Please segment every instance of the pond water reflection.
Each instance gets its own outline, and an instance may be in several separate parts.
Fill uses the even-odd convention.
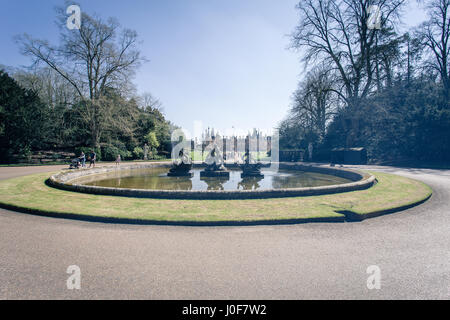
[[[72,182],[72,183],[94,186],[121,188],[160,190],[192,190],[196,191],[215,190],[261,190],[295,188],[310,187],[343,184],[351,181],[347,179],[325,174],[292,170],[280,170],[275,172],[270,170],[262,170],[264,177],[255,177],[241,178],[241,170],[230,170],[230,178],[200,178],[200,171],[204,169],[196,168],[192,169],[193,177],[171,177],[167,176],[168,169],[163,167],[157,168],[138,169],[128,170],[119,170],[105,174],[85,177]]]

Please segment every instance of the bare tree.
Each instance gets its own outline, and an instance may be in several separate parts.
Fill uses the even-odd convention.
[[[375,68],[376,88],[379,93],[385,88],[389,88],[392,87],[394,75],[396,71],[400,71],[398,67],[402,68],[402,46],[405,42],[406,36],[396,36],[396,33],[392,30],[384,28],[379,30],[376,35],[376,44],[374,48],[373,61]]]
[[[334,93],[334,80],[332,74],[322,66],[308,73],[305,81],[301,82],[293,97],[293,106],[291,110],[291,116],[293,121],[309,130],[317,135],[319,139],[323,139],[326,133],[326,128],[328,123],[332,118],[337,108],[338,102]]]
[[[162,113],[164,113],[164,109],[160,100],[154,97],[151,93],[147,92],[144,92],[139,98],[139,104],[142,109],[151,111],[152,110],[157,110]]]
[[[419,0],[419,2],[424,2],[428,11],[429,20],[423,23],[418,29],[418,33],[422,40],[424,45],[429,48],[433,56],[431,67],[436,70],[439,74],[443,84],[446,98],[449,99],[450,93],[450,0],[429,0],[427,1]]]
[[[69,30],[66,26],[66,16],[64,8],[57,8],[57,23],[60,29],[60,44],[55,46],[44,40],[35,39],[26,34],[17,38],[23,53],[33,58],[35,64],[43,63],[55,71],[72,86],[77,93],[84,107],[83,115],[89,125],[91,136],[91,143],[92,147],[98,147],[102,129],[102,119],[106,116],[101,114],[109,104],[105,104],[106,94],[108,90],[112,89],[119,93],[129,88],[130,79],[139,65],[144,61],[136,47],[138,41],[136,32],[128,29],[121,29],[119,23],[111,17],[106,22],[96,16],[90,16],[85,13],[82,14],[82,23],[79,30]]]
[[[412,79],[416,76],[417,70],[423,71],[423,66],[422,61],[423,57],[424,47],[421,42],[423,42],[416,36],[411,36],[409,32],[403,35],[404,48],[402,65],[406,65],[406,78],[408,85],[410,84]]]
[[[66,80],[62,77],[54,70],[48,67],[42,68],[33,68],[30,70],[19,70],[14,73],[13,76],[23,87],[31,90],[37,93],[42,101],[52,109],[59,105],[70,106],[76,102],[77,94],[74,88],[68,84]]]
[[[337,80],[341,86],[333,89],[347,105],[347,116],[342,117],[348,134],[347,139],[347,146],[351,146],[360,134],[359,119],[363,116],[360,109],[361,101],[369,95],[373,88],[376,77],[376,58],[377,34],[381,28],[395,30],[395,25],[399,18],[401,8],[406,0],[303,0],[298,3],[297,8],[300,12],[300,23],[292,37],[292,44],[294,48],[303,49],[304,54],[303,59],[306,65],[314,65],[320,62],[326,62],[338,76]],[[379,21],[379,25],[370,23],[375,19]]]
[[[405,0],[303,0],[298,3],[297,8],[300,12],[300,23],[292,37],[294,48],[305,49],[304,62],[310,64],[325,59],[336,71],[343,86],[343,91],[336,91],[351,108],[357,105],[359,100],[367,96],[372,88],[374,76],[374,59],[377,29],[370,26],[369,19],[371,19],[371,6],[376,5],[380,10],[380,27],[385,28],[393,28],[399,16],[399,11]]]
[[[73,117],[67,117],[66,110],[70,110],[79,99],[75,90],[63,77],[54,70],[48,67],[42,68],[33,68],[26,70],[19,69],[12,74],[14,78],[21,86],[34,92],[39,95],[41,101],[48,107],[50,112],[48,125],[49,133],[46,137],[48,144],[62,146],[66,140],[65,133],[66,129],[72,125]]]

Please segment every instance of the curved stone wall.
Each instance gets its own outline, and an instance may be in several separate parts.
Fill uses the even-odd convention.
[[[64,190],[92,194],[147,198],[172,199],[253,199],[306,196],[330,194],[346,192],[366,189],[371,187],[376,181],[375,176],[354,170],[316,166],[311,166],[298,163],[279,163],[280,169],[296,170],[320,173],[332,175],[348,179],[353,182],[344,184],[327,186],[299,188],[261,190],[243,190],[223,191],[219,190],[197,191],[158,190],[131,189],[90,186],[74,183],[74,180],[90,175],[104,174],[118,170],[126,170],[141,169],[159,167],[171,167],[171,163],[153,163],[149,164],[121,165],[119,169],[113,166],[62,172],[52,176],[47,181],[48,185]],[[194,167],[201,167],[201,164],[195,164]]]

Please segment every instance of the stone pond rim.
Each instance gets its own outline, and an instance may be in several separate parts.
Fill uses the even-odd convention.
[[[314,187],[261,190],[230,190],[226,191],[220,190],[196,191],[192,190],[185,191],[177,190],[162,190],[130,189],[92,186],[70,183],[75,179],[86,176],[103,174],[123,170],[144,169],[160,167],[171,168],[171,163],[151,163],[147,164],[137,164],[118,167],[103,167],[83,170],[69,171],[65,171],[51,176],[46,182],[49,186],[68,191],[100,195],[146,198],[167,199],[204,200],[260,199],[269,198],[294,197],[334,194],[367,189],[374,185],[376,181],[375,177],[371,174],[355,170],[318,166],[306,165],[298,163],[279,163],[279,169],[294,170],[332,175],[350,180],[353,182],[343,184]],[[194,164],[194,167],[203,167],[203,164]],[[233,167],[236,165],[231,165],[228,167]]]

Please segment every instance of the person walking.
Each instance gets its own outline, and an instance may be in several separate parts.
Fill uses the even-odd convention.
[[[80,158],[82,167],[84,168],[86,166],[85,164],[86,160],[86,156],[84,152],[81,152]]]
[[[92,151],[91,149],[90,158],[90,163],[89,167],[90,169],[92,165],[93,168],[95,168],[96,154],[93,149]]]
[[[120,154],[119,154],[116,159],[116,166],[119,166],[121,161],[121,157]]]

